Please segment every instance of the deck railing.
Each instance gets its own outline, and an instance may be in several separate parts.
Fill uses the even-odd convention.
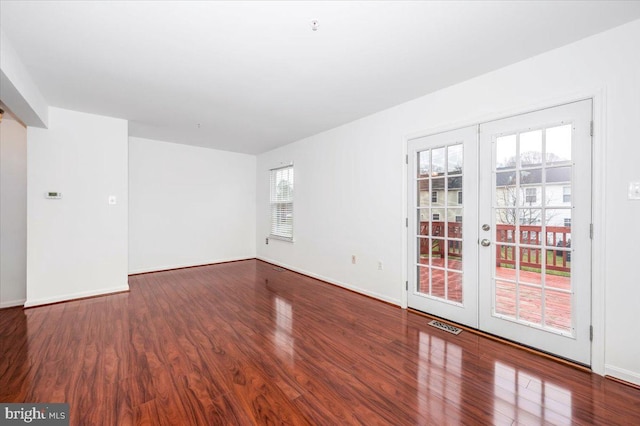
[[[520,267],[526,267],[536,269],[541,269],[543,249],[547,254],[546,269],[555,271],[570,272],[571,253],[570,249],[571,239],[571,227],[559,226],[546,226],[544,236],[541,225],[520,225],[518,230],[515,225],[507,224],[497,224],[495,238],[496,254],[496,265],[501,266],[515,268],[516,262],[516,248],[513,244],[517,241],[521,244],[529,247],[520,247]],[[462,239],[462,223],[454,222],[432,221],[433,222],[420,221],[420,235],[432,237],[431,248],[429,248],[429,240],[423,238],[420,243],[420,253],[425,254],[431,252],[432,256],[442,258],[445,250],[445,236],[449,239]],[[462,254],[462,246],[461,241],[448,241],[446,250],[449,257],[460,258]],[[516,232],[520,233],[516,240]]]
[[[516,241],[516,225],[508,224],[497,224],[496,229],[496,266],[502,266],[515,267],[516,261],[515,248],[512,244],[518,241],[522,245],[530,246],[520,248],[520,266],[537,269],[541,268],[543,250],[546,250],[546,269],[555,271],[570,272],[571,250],[571,226],[545,226],[544,234],[541,225],[519,225],[519,237]]]
[[[442,258],[445,250],[445,236],[450,239],[453,238],[462,239],[462,223],[458,222],[451,222],[435,221],[431,222],[431,229],[428,222],[420,221],[420,235],[432,237],[431,250],[429,248],[429,241],[426,239],[421,239],[420,244],[420,253],[425,254],[431,252],[432,257]],[[448,257],[460,259],[462,255],[462,242],[449,240],[447,246]],[[445,234],[445,225],[447,228]]]

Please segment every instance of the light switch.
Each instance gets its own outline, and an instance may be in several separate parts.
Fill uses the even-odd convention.
[[[117,203],[117,201],[116,196],[112,195],[111,194],[108,198],[108,204],[111,205],[116,205]]]
[[[640,182],[631,182],[629,183],[628,192],[628,198],[631,200],[640,200]]]

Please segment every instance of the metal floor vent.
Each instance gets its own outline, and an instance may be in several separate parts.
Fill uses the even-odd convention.
[[[453,334],[456,335],[460,334],[463,330],[459,328],[452,325],[435,320],[433,320],[427,324],[429,325],[442,330]]]

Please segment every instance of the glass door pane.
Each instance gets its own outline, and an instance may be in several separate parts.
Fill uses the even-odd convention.
[[[452,145],[424,150],[417,153],[418,170],[416,186],[418,193],[417,216],[420,220],[416,244],[418,248],[416,292],[453,302],[462,303],[463,299],[462,278],[463,261],[462,240],[463,215],[462,192],[464,150],[461,142]]]
[[[493,162],[494,201],[496,258],[493,280],[500,280],[494,293],[496,314],[515,321],[563,333],[571,333],[572,308],[570,295],[571,291],[571,270],[570,265],[571,251],[571,199],[565,195],[571,192],[573,171],[571,160],[571,124],[564,124],[500,136],[496,138]],[[554,295],[553,300],[547,295]]]

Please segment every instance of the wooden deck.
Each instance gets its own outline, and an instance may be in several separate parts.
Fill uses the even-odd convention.
[[[505,280],[497,282],[496,303],[496,312],[516,318],[516,301],[519,306],[518,318],[535,324],[542,325],[542,309],[543,293],[540,287],[541,279],[539,273],[527,271],[520,271],[520,280],[531,285],[521,285],[516,294],[516,286],[506,280],[516,280],[516,269],[498,267],[495,275]],[[571,295],[561,290],[570,290],[570,277],[547,274],[545,278],[545,289],[544,293],[545,313],[544,324],[549,327],[565,331],[570,330],[571,326]],[[462,279],[461,274],[449,273],[447,284],[447,290],[445,294],[445,274],[443,270],[433,269],[431,295],[439,297],[458,302],[463,302]],[[421,268],[420,281],[420,291],[428,295],[429,268]],[[443,266],[442,261],[432,260],[436,266]]]
[[[0,310],[0,402],[69,402],[72,425],[251,425],[260,424],[324,425],[441,425],[636,424],[640,416],[640,390],[468,332],[456,336],[428,326],[428,319],[411,312],[256,260],[133,276],[129,278],[131,292],[23,310],[18,308]]]
[[[567,275],[571,274],[571,226],[514,225],[497,224],[495,237],[496,265],[496,312],[519,320],[548,328],[564,331],[571,330],[571,310],[570,279]],[[462,223],[437,221],[422,221],[419,228],[420,236],[419,250],[422,264],[428,264],[430,258],[432,266],[445,268],[444,258],[447,258],[447,272],[440,269],[420,268],[419,291],[434,296],[457,302],[463,302],[462,275],[451,270],[462,270],[462,244],[463,228]],[[509,282],[516,280],[516,265],[520,266],[519,287]],[[545,271],[544,290],[542,288],[542,279],[539,271]],[[514,241],[526,246],[517,248]],[[429,274],[431,274],[431,287],[429,290]]]

